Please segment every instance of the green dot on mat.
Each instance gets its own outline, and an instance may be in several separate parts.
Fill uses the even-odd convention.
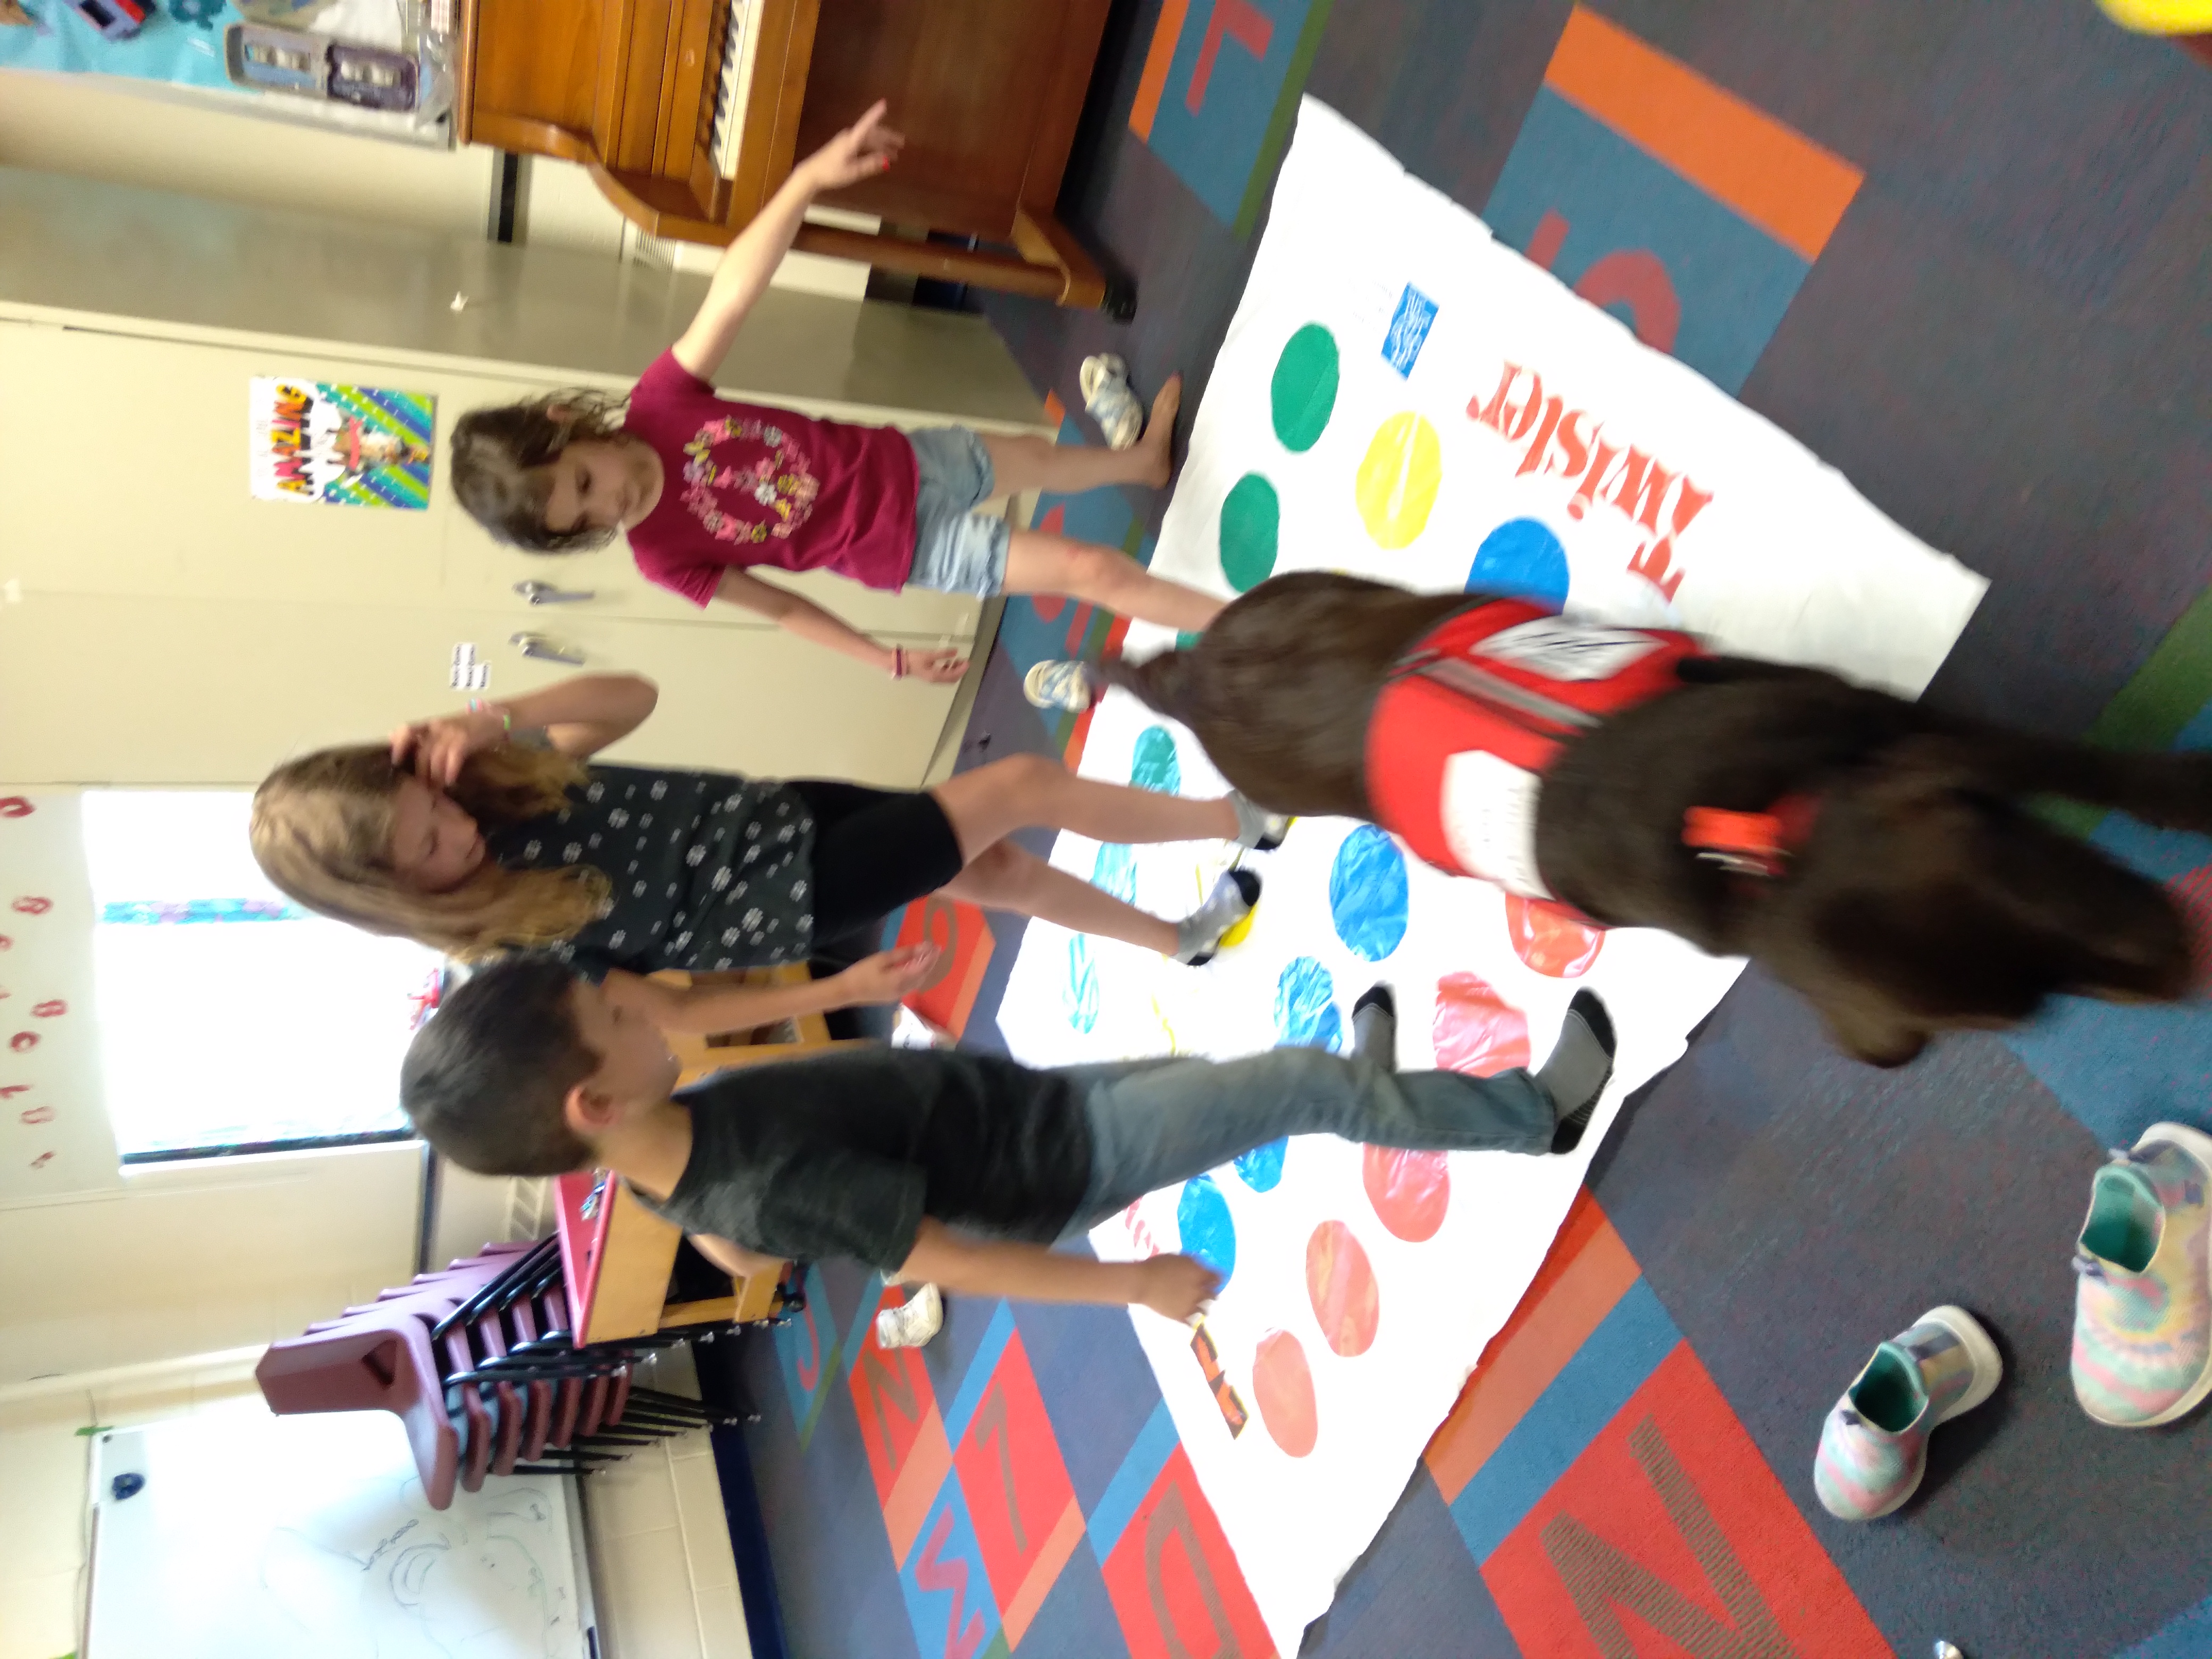
[[[1224,574],[1231,586],[1242,594],[1271,574],[1277,554],[1280,504],[1274,488],[1258,473],[1248,473],[1233,486],[1221,505],[1218,532],[1219,558]]]
[[[1339,353],[1331,332],[1321,324],[1307,324],[1292,335],[1279,354],[1271,384],[1272,418],[1275,434],[1285,447],[1297,453],[1308,450],[1317,441],[1330,418],[1339,386]]]
[[[1176,641],[1176,648],[1179,650],[1188,650],[1197,644],[1200,637],[1200,633],[1186,630],[1178,632]]]

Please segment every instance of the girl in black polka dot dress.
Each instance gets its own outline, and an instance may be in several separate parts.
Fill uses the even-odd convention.
[[[1259,881],[1249,870],[1227,872],[1201,909],[1176,923],[1150,915],[1031,854],[1008,838],[1021,828],[1066,829],[1107,843],[1224,838],[1265,849],[1279,839],[1284,825],[1235,795],[1205,802],[1079,779],[1048,759],[1023,756],[990,763],[922,792],[885,791],[827,781],[774,781],[728,774],[581,763],[642,723],[658,698],[652,683],[632,676],[586,674],[513,700],[401,726],[387,744],[325,750],[279,767],[256,793],[252,830],[255,856],[273,883],[304,906],[379,933],[402,934],[465,960],[532,945],[552,948],[665,1030],[718,1032],[858,1004],[894,1000],[927,982],[936,963],[933,946],[871,954],[839,974],[800,986],[672,988],[643,978],[659,969],[714,970],[805,961],[825,945],[879,933],[885,916],[933,891],[1144,945],[1194,964],[1205,961],[1257,898]]]

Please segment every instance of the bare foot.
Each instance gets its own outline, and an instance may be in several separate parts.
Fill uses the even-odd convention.
[[[1178,374],[1170,376],[1153,399],[1146,428],[1136,447],[1146,463],[1141,482],[1163,489],[1170,483],[1173,470],[1173,444],[1174,428],[1180,405],[1182,377]]]

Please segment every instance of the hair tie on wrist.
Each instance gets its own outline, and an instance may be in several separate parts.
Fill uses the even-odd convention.
[[[472,714],[495,708],[501,717],[503,735],[511,735],[513,730],[511,712],[503,705],[495,705],[483,699],[471,699],[466,706],[468,712]]]
[[[895,679],[905,678],[908,671],[906,654],[902,647],[895,647],[892,676]]]

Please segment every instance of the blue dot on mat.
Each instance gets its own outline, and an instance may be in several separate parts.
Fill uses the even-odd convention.
[[[1177,1203],[1177,1223],[1181,1252],[1198,1258],[1218,1273],[1224,1287],[1234,1271],[1237,1255],[1237,1233],[1228,1204],[1211,1175],[1200,1175],[1185,1182]]]
[[[1100,995],[1097,971],[1085,935],[1072,936],[1068,945],[1068,975],[1063,995],[1067,1018],[1073,1030],[1087,1034],[1094,1029],[1099,1014]]]
[[[1343,1026],[1334,1000],[1334,981],[1328,969],[1315,958],[1302,956],[1291,960],[1279,977],[1274,1006],[1275,1023],[1281,1044],[1311,1047],[1334,1051],[1340,1048]]]
[[[1174,738],[1164,726],[1153,726],[1140,732],[1134,745],[1131,766],[1130,781],[1133,786],[1169,794],[1179,793],[1181,781],[1179,760]]]
[[[1559,608],[1565,605],[1569,591],[1569,573],[1564,547],[1551,529],[1537,520],[1523,518],[1509,520],[1492,530],[1481,542],[1464,586],[1468,592],[1482,591],[1528,599]]]
[[[1243,1182],[1255,1192],[1268,1192],[1280,1183],[1287,1147],[1287,1138],[1279,1138],[1247,1152],[1235,1159],[1232,1166]]]
[[[1108,843],[1100,845],[1095,861],[1091,884],[1127,902],[1134,903],[1137,895],[1137,878],[1132,849],[1128,845]]]
[[[1349,950],[1368,962],[1378,962],[1394,953],[1406,935],[1408,914],[1408,882],[1403,856],[1388,835],[1372,825],[1362,825],[1347,836],[1338,849],[1330,873],[1329,898],[1332,920],[1339,937]]]

